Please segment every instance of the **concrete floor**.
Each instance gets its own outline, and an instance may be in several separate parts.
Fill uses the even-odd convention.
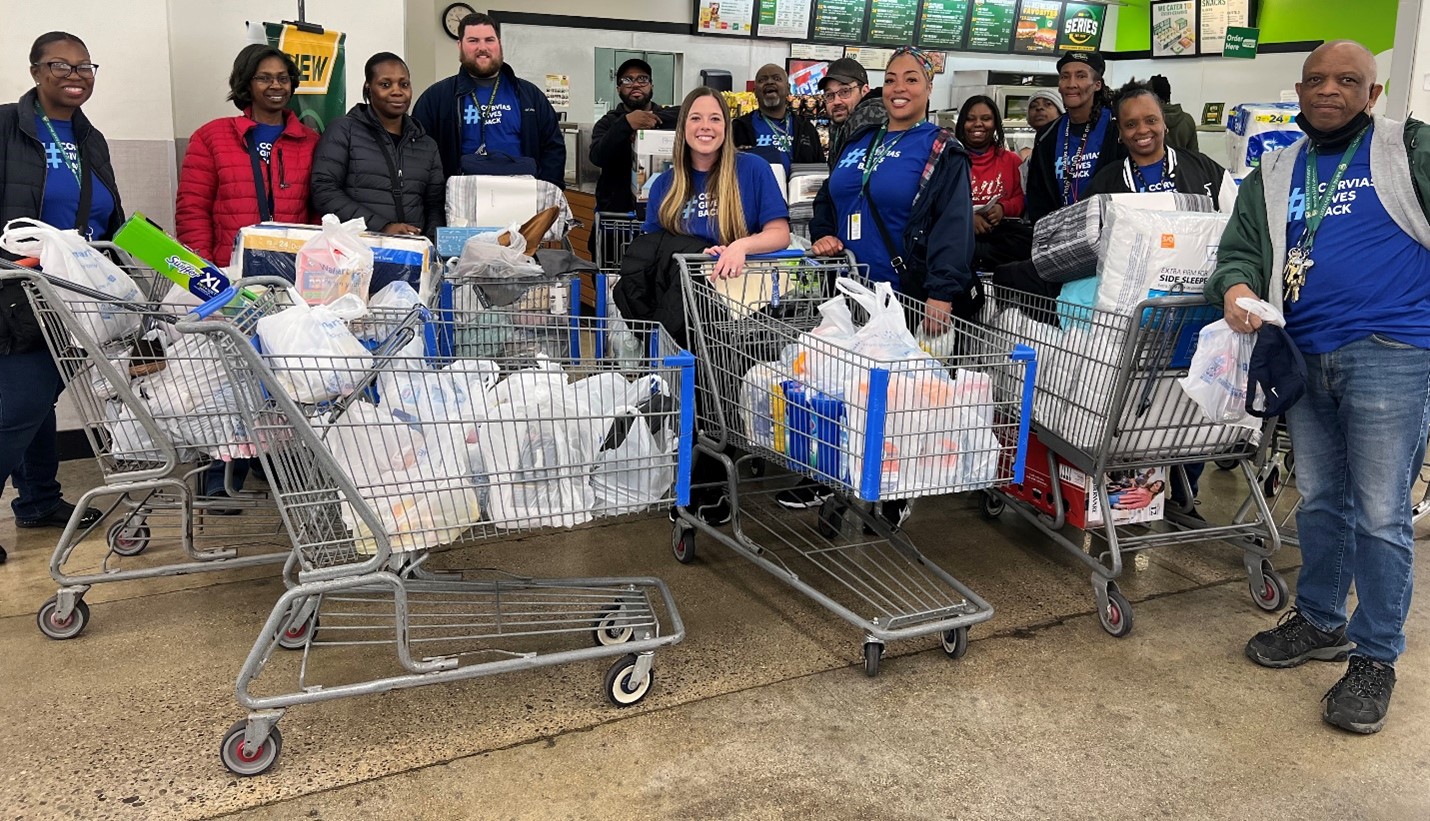
[[[1430,615],[1415,606],[1389,725],[1376,737],[1350,737],[1319,722],[1319,699],[1344,667],[1319,663],[1288,671],[1263,671],[1241,657],[1245,638],[1276,621],[1250,604],[1239,554],[1222,544],[1167,548],[1124,578],[1123,591],[1137,604],[1134,634],[1119,641],[1101,631],[1084,570],[1014,515],[985,524],[970,499],[923,503],[908,527],[915,544],[994,605],[994,619],[975,628],[967,657],[951,662],[930,639],[892,644],[878,679],[864,677],[859,634],[725,548],[704,539],[695,565],[675,564],[664,517],[451,551],[436,558],[449,566],[491,565],[547,575],[652,574],[668,580],[689,629],[686,641],[656,654],[656,686],[644,703],[623,712],[610,707],[600,691],[607,662],[593,662],[292,708],[282,720],[283,757],[264,777],[237,780],[217,760],[218,738],[243,713],[233,699],[234,676],[282,586],[274,568],[97,587],[89,592],[92,623],[75,641],[51,642],[35,629],[34,610],[55,589],[47,571],[53,531],[14,531],[5,508],[0,537],[12,557],[0,570],[0,689],[0,816],[13,819],[202,818],[691,818],[1319,818],[1430,818],[1430,659],[1422,652]],[[1203,494],[1210,519],[1236,494],[1232,474],[1209,472]],[[70,463],[61,475],[73,498],[96,477],[92,464]],[[384,654],[357,650],[336,665],[347,672],[383,665]],[[1279,569],[1295,568],[1296,551],[1276,556]],[[93,548],[76,565],[97,564],[103,552]]]

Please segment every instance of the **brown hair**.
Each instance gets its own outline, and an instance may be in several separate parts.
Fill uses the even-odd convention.
[[[703,85],[688,93],[681,106],[677,123],[671,185],[659,209],[658,222],[666,232],[689,235],[690,231],[685,215],[686,203],[703,192],[694,190],[693,173],[689,147],[685,138],[685,125],[694,102],[703,97],[712,97],[717,101],[726,129],[726,136],[714,164],[707,175],[705,192],[716,205],[720,244],[727,245],[748,235],[736,170],[736,156],[728,107],[721,93]]]

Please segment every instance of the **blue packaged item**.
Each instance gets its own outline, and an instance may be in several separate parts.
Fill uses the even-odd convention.
[[[445,258],[460,256],[467,241],[478,234],[489,233],[498,233],[507,229],[503,227],[449,227],[445,226],[437,228],[436,239],[437,251],[440,257]]]
[[[786,379],[782,384],[785,398],[787,447],[786,454],[793,464],[806,466],[810,465],[811,446],[810,435],[812,426],[810,401],[801,382]]]
[[[809,403],[814,429],[815,450],[813,467],[827,478],[842,482],[846,481],[843,463],[843,438],[845,429],[845,406],[841,398],[816,392]]]

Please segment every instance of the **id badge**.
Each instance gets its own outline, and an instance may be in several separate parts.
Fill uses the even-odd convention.
[[[862,235],[861,218],[863,214],[856,212],[850,215],[848,219],[848,228],[847,232],[849,241],[857,241],[861,239]]]

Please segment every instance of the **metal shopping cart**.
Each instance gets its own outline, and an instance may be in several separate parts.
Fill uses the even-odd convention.
[[[461,539],[507,536],[688,503],[688,469],[693,435],[694,360],[656,326],[642,325],[649,353],[638,369],[616,370],[598,361],[506,355],[479,360],[405,353],[408,339],[397,333],[369,359],[287,357],[269,364],[237,326],[213,322],[182,322],[181,330],[211,338],[237,391],[246,421],[258,442],[298,565],[295,582],[276,602],[239,673],[236,696],[249,715],[232,726],[221,740],[220,759],[230,771],[243,776],[262,774],[277,760],[283,742],[276,723],[291,706],[572,662],[616,658],[605,678],[606,696],[619,707],[638,703],[651,689],[653,652],[683,639],[684,628],[668,587],[656,578],[532,579],[494,571],[434,572],[424,567],[434,547]],[[334,371],[361,374],[344,399],[301,405],[286,390],[288,380]],[[257,695],[254,688],[265,670],[297,679],[275,695]],[[301,635],[301,653],[273,659],[274,649]],[[315,681],[315,670],[326,663],[341,681]],[[413,334],[424,311],[418,307],[405,328]],[[625,391],[625,398],[608,401],[611,388]],[[465,392],[467,411],[451,412]]]
[[[20,278],[101,471],[101,483],[83,494],[50,559],[50,572],[60,589],[38,609],[37,627],[53,640],[78,637],[92,618],[83,596],[95,585],[230,569],[284,562],[288,551],[281,549],[281,524],[267,494],[233,491],[231,499],[205,497],[204,478],[210,458],[242,458],[253,450],[239,423],[236,410],[224,399],[226,385],[215,368],[211,350],[202,338],[181,344],[173,323],[190,308],[153,301],[130,303],[9,263],[0,263],[0,276]],[[98,524],[82,530],[78,524],[86,509],[106,498],[105,516],[112,520],[105,535],[106,553],[97,570],[73,568],[89,560],[76,550]],[[149,295],[166,291],[164,283],[141,277],[135,282]],[[94,337],[94,328],[123,328],[123,332],[102,344]],[[254,321],[254,312],[240,312],[226,318],[242,327]],[[240,511],[244,516],[220,515],[218,509]]]
[[[1039,350],[1040,365],[1033,407],[1034,430],[1045,454],[1030,457],[1029,473],[1042,479],[985,498],[983,514],[991,520],[1008,505],[1092,569],[1092,583],[1101,624],[1112,636],[1125,636],[1133,629],[1132,608],[1116,584],[1124,565],[1123,555],[1158,547],[1220,540],[1241,547],[1253,602],[1266,611],[1280,610],[1287,602],[1287,585],[1268,560],[1281,542],[1252,460],[1257,450],[1255,431],[1209,422],[1175,382],[1185,374],[1201,328],[1221,313],[1199,296],[1165,296],[1146,299],[1127,315],[1093,309],[995,286],[989,290],[994,325]],[[1164,479],[1186,485],[1183,464],[1232,459],[1240,469],[1249,489],[1249,515],[1218,527],[1174,509],[1167,512],[1168,530],[1157,530],[1147,524],[1117,525],[1109,489],[1103,484],[1110,475],[1146,474],[1146,470],[1171,465],[1173,475]],[[1061,532],[1074,513],[1067,492],[1071,487],[1086,493],[1089,518],[1102,524],[1086,527],[1076,543]],[[1155,488],[1142,496],[1157,498]],[[1141,483],[1132,478],[1128,489]]]
[[[578,319],[580,307],[580,280],[576,275],[536,276],[500,279],[459,275],[455,260],[450,260],[435,293],[438,353],[463,358],[544,354],[559,358],[580,359],[582,350],[582,326]],[[599,330],[588,325],[585,329],[593,334]]]
[[[626,325],[614,302],[614,290],[626,249],[642,232],[642,222],[632,213],[597,212],[595,216],[594,235],[594,261],[598,269],[595,279],[595,315],[604,320],[598,328],[595,341],[597,350],[608,356],[617,357],[628,355],[634,350],[638,353],[638,340]]]
[[[1035,369],[1033,352],[961,321],[948,332],[960,353],[938,360],[886,361],[803,340],[821,321],[820,309],[838,278],[862,273],[848,258],[817,259],[782,253],[750,260],[743,278],[712,282],[712,259],[698,256],[680,258],[688,329],[699,363],[697,409],[700,457],[719,463],[721,478],[712,485],[726,493],[733,512],[729,531],[707,523],[691,509],[680,508],[671,541],[676,559],[685,563],[694,560],[697,531],[714,538],[862,631],[866,674],[877,675],[886,641],[940,634],[945,652],[957,659],[966,651],[968,628],[993,616],[990,605],[918,551],[904,532],[872,508],[875,503],[974,490],[1020,479],[1031,390],[1014,395],[1001,390]],[[743,467],[759,459],[824,484],[834,492],[813,516],[803,517],[778,506],[774,497],[788,480],[739,481]],[[921,302],[898,306],[916,323],[923,319]]]

